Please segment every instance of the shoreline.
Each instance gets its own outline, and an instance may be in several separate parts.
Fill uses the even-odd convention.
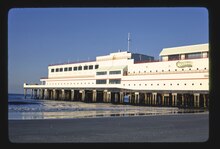
[[[101,142],[204,142],[208,140],[209,136],[209,113],[202,113],[198,114],[190,113],[192,114],[168,115],[144,116],[118,117],[89,118],[63,119],[49,119],[27,120],[9,120],[9,140],[14,143],[26,143],[30,142],[35,143],[50,143],[63,142],[61,143],[70,142],[74,143],[83,142],[87,142],[85,143],[94,142],[98,143]]]

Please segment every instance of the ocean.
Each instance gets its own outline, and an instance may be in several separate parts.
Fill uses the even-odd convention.
[[[143,116],[158,115],[177,114],[188,113],[188,112],[192,113],[203,112],[202,110],[193,110],[179,109],[175,107],[153,107],[145,106],[123,105],[119,105],[108,103],[87,103],[76,101],[62,101],[48,100],[32,99],[30,95],[27,96],[27,99],[24,99],[24,94],[8,94],[8,120],[15,120],[48,119],[61,119],[84,118],[100,118],[104,117],[127,116]]]

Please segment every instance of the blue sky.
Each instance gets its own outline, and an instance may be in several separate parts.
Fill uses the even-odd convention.
[[[115,52],[119,50],[127,50],[127,36],[130,31],[132,40],[130,50],[132,52],[136,52],[153,56],[158,60],[160,51],[164,48],[187,45],[204,43],[208,43],[209,39],[208,24],[208,11],[204,8],[166,8],[18,8],[10,10],[8,16],[8,64],[9,93],[23,93],[23,83],[40,83],[40,78],[47,76],[48,72],[47,68],[49,64],[81,60],[95,59],[96,56],[109,54],[111,52]]]

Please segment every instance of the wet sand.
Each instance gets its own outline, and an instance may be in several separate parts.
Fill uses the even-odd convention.
[[[97,143],[101,142],[105,142],[109,143],[114,142],[204,142],[208,140],[209,136],[209,116],[208,112],[204,113],[189,113],[173,115],[140,116],[128,117],[104,117],[100,118],[66,119],[23,120],[9,120],[9,141],[16,143],[25,143],[29,142],[38,143],[54,143],[59,142],[63,143],[70,142],[74,143],[83,142],[93,142]]]

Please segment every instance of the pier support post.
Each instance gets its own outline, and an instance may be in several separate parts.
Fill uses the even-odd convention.
[[[27,89],[24,89],[24,97],[26,100]]]
[[[61,100],[65,100],[65,90],[63,89],[60,91],[62,92],[61,95]]]
[[[206,97],[204,93],[203,95],[204,107],[205,109],[206,107]]]
[[[122,92],[120,92],[120,103],[123,103],[124,97],[124,93]]]
[[[95,90],[93,90],[93,96],[92,101],[95,102],[96,102],[97,96],[97,91]]]
[[[34,92],[34,89],[31,89],[31,98],[34,98],[34,94],[33,96]]]
[[[182,106],[185,106],[184,101],[185,101],[184,94],[182,94],[182,98],[181,103]]]
[[[118,93],[115,93],[115,101],[113,102],[118,102]]]
[[[48,97],[48,90],[46,88],[44,91],[44,99],[47,99]]]
[[[156,105],[157,93],[152,93],[153,95],[153,105]]]
[[[107,90],[104,90],[103,93],[103,101],[106,102],[107,102]]]
[[[162,103],[161,103],[163,107],[165,105],[164,94],[162,94]]]
[[[37,89],[34,89],[34,98],[37,99]]]
[[[194,96],[194,107],[199,107],[199,93],[195,93]]]
[[[85,90],[80,90],[81,95],[82,93],[81,100],[82,101],[86,100],[85,99]]]
[[[56,91],[57,90],[53,89],[53,95],[52,99],[55,100],[57,99],[57,96]]]
[[[71,93],[71,101],[75,100],[74,99],[74,90],[72,88]]]
[[[107,102],[111,102],[111,92],[107,92]]]
[[[137,104],[138,103],[139,105],[139,92],[135,92],[135,104]]]
[[[147,104],[147,93],[144,93],[144,103]]]
[[[172,106],[177,106],[177,93],[172,93]]]

